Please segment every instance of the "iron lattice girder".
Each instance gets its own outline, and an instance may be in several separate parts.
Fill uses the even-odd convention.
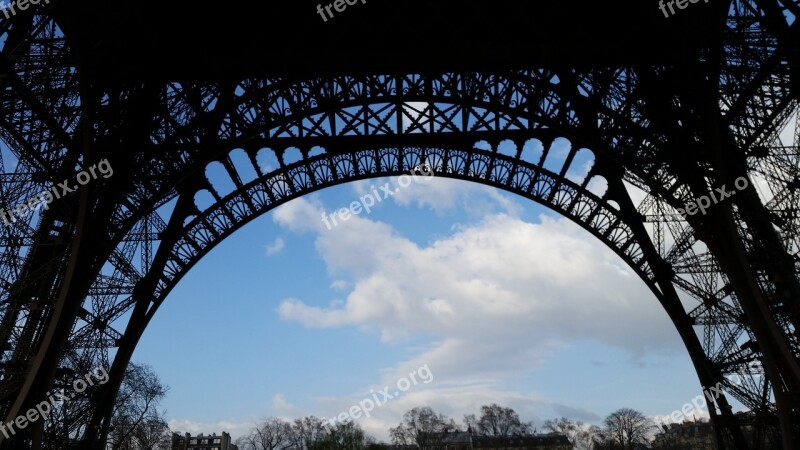
[[[285,139],[286,139],[293,144],[295,144],[302,148],[308,148],[308,146],[302,145],[302,139],[278,138],[273,140],[273,141],[278,143],[278,145],[272,145],[273,148],[280,149],[290,146],[287,144],[283,145],[279,143]],[[251,152],[256,150],[262,145],[266,145],[270,142],[268,141],[253,142],[246,139],[241,139],[241,141],[246,143],[249,142],[249,145],[243,145],[244,147],[249,148]],[[236,216],[236,212],[226,211],[228,212],[219,214],[218,219],[224,221]],[[212,231],[207,232],[204,237],[209,239],[220,238],[224,236],[224,234],[216,233],[217,235]],[[758,397],[750,396],[748,403],[759,405],[763,401],[763,397]],[[458,133],[452,133],[451,138],[458,142],[470,142],[469,139],[463,139],[463,136],[459,136]],[[219,161],[224,161],[227,159],[222,155],[218,155],[213,158]],[[170,270],[182,268],[181,263],[176,263]],[[202,183],[202,187],[207,187],[211,184],[206,181]],[[190,253],[191,252],[191,248],[196,246],[190,244],[186,247]],[[345,116],[351,118],[358,117],[358,115],[352,114]],[[170,235],[168,241],[172,241],[176,236]],[[344,126],[342,130],[353,129],[353,127],[349,127]],[[224,143],[220,148],[227,148],[230,146]],[[475,138],[483,137],[479,131]],[[239,205],[243,205],[248,202],[244,199]],[[237,209],[236,211],[240,212],[246,210],[246,207],[243,209]],[[155,274],[162,274],[162,272],[156,269]],[[219,200],[220,194],[216,193],[215,197]],[[197,245],[195,249],[196,250],[202,247],[202,245]],[[394,139],[403,138],[403,136],[395,136]],[[178,223],[183,223],[183,220],[178,220]],[[353,142],[358,142],[358,140],[354,138]],[[758,395],[763,395],[759,390]],[[238,180],[238,177],[231,177]],[[192,198],[190,195],[186,198]],[[183,256],[183,255],[176,257],[179,258]],[[421,113],[425,111],[417,111]],[[418,120],[416,124],[420,124]],[[279,149],[277,153],[281,153]],[[181,236],[179,232],[177,236]],[[379,130],[379,127],[374,128]],[[366,138],[364,141],[368,141]],[[252,198],[248,196],[247,198]],[[198,187],[199,185],[194,186]]]
[[[352,148],[379,149],[391,141],[407,148],[433,142],[449,151],[468,150],[479,140],[488,140],[494,149],[503,137],[524,136],[550,128],[595,151],[597,173],[607,175],[622,165],[628,169],[625,177],[646,190],[653,187],[677,195],[650,216],[657,217],[687,198],[677,175],[664,168],[663,156],[669,136],[656,134],[649,123],[637,71],[629,69],[560,70],[510,70],[497,74],[445,71],[427,75],[335,76],[305,80],[276,79],[235,83],[174,83],[146,91],[161,106],[153,111],[152,127],[137,130],[148,135],[138,161],[142,166],[109,228],[110,241],[121,245],[119,255],[130,255],[148,247],[168,230],[165,224],[134,225],[145,216],[153,218],[152,210],[178,194],[174,180],[197,180],[197,172],[209,162],[221,159],[234,146],[253,150],[263,146],[273,148],[280,157],[287,147],[297,146],[306,151],[317,145],[338,154]],[[725,108],[736,138],[743,142],[763,142],[790,109],[792,97],[786,63],[791,49],[774,39],[760,25],[766,15],[755,2],[732,2],[724,62],[705,60],[706,69],[723,67],[720,94],[724,104],[746,106]],[[23,32],[25,39],[38,40],[61,52],[30,52],[35,57],[9,60],[17,74],[16,93],[29,101],[9,108],[4,129],[18,131],[20,125],[25,133],[5,136],[18,154],[28,158],[45,179],[55,180],[68,155],[68,136],[56,141],[38,117],[47,109],[70,135],[75,135],[78,114],[76,70],[53,62],[68,52],[55,25],[36,15],[37,26]],[[118,256],[111,260],[112,274],[97,277],[91,301],[86,302],[69,347],[105,347],[119,335],[105,329],[135,303],[126,293],[142,283],[144,274],[152,274],[153,254],[143,262],[144,269],[134,270]],[[122,128],[129,118],[114,111],[133,112],[141,99],[133,88],[116,86],[102,100],[93,118],[103,133]],[[716,322],[707,314],[706,336],[721,335],[725,345],[713,350],[715,338],[707,339],[706,352],[726,368],[743,355],[732,343],[741,341],[747,327]],[[687,270],[695,272],[681,285],[704,301],[720,293],[715,279],[725,279],[713,266],[697,271],[687,264]],[[746,405],[763,405],[766,397],[751,390],[741,397]],[[728,322],[738,307],[733,297],[719,308]],[[68,350],[66,358],[74,362],[103,356]],[[670,253],[678,262],[707,257],[685,254],[686,247]],[[31,279],[30,268],[21,267],[7,280]],[[60,271],[55,269],[41,278],[57,284]],[[9,246],[5,253],[15,259],[21,248]],[[40,239],[24,229],[23,243]],[[55,224],[48,220],[39,225],[42,232]],[[394,92],[385,89],[394,78]],[[0,30],[7,31],[6,22],[1,22]]]
[[[457,136],[458,133],[453,133],[453,138],[455,138],[463,144],[464,142],[468,142],[471,140],[465,140],[462,135],[461,137]],[[230,144],[223,142],[214,148],[222,149],[229,148]],[[502,121],[489,121],[491,122],[484,121],[484,124],[492,123],[497,124],[504,126],[508,122]],[[475,132],[474,138],[480,138],[484,136],[481,131]],[[412,121],[411,127],[415,126],[419,126],[421,122],[420,120]],[[291,139],[282,138],[279,138],[272,140],[278,143],[284,140],[291,141]],[[350,114],[352,115],[338,116],[336,117],[347,117],[354,118],[359,116]],[[223,159],[220,155],[216,155],[214,159]],[[348,130],[354,127],[343,127],[342,130]],[[265,141],[258,145],[264,145],[269,142]],[[248,142],[248,139],[241,139],[242,142]],[[422,129],[428,132],[431,130],[423,128]],[[282,148],[279,144],[276,148]],[[403,136],[395,136],[395,138],[401,137]],[[413,134],[409,137],[413,138]],[[433,111],[435,108],[429,110]],[[259,146],[255,145],[254,148]],[[407,102],[403,102],[404,105]],[[534,129],[538,129],[535,126]],[[232,140],[236,142],[236,139]],[[543,161],[539,161],[540,164]],[[413,97],[416,99],[417,97]]]
[[[730,37],[726,42],[724,54],[718,59],[709,55],[709,62],[719,67],[720,108],[741,147],[746,148],[770,145],[773,133],[778,131],[791,111],[787,99],[793,98],[791,91],[797,89],[797,85],[792,85],[792,77],[800,68],[798,61],[800,29],[796,21],[789,23],[790,8],[797,12],[797,2],[784,9],[778,8],[771,2],[757,2],[735,1],[730,4],[734,12],[729,20]],[[769,28],[771,33],[764,33],[764,28]]]
[[[46,17],[34,16],[29,22],[19,21],[2,35],[6,41],[0,56],[0,130],[0,134],[6,143],[25,164],[35,169],[39,177],[50,177],[61,169],[60,163],[67,148],[74,147],[74,141],[80,116],[80,104],[78,90],[77,73],[67,42],[54,22]],[[8,22],[0,18],[4,25]]]
[[[168,256],[162,268],[157,268],[158,284],[151,300],[159,305],[181,277],[219,242],[258,216],[287,201],[329,186],[360,179],[384,176],[397,176],[410,173],[417,167],[427,164],[440,176],[471,180],[510,191],[548,206],[582,226],[616,252],[645,280],[653,287],[654,278],[626,222],[635,218],[625,214],[607,202],[614,197],[599,197],[586,189],[592,173],[580,185],[534,163],[510,156],[476,150],[417,149],[402,147],[356,150],[346,153],[330,153],[308,158],[272,173],[266,174],[241,186],[234,192],[218,200],[213,207],[203,210],[189,207],[171,219],[185,225],[179,231],[170,230],[170,239],[165,241]],[[184,191],[185,198],[194,200],[196,193],[213,188],[209,183],[198,183]]]
[[[29,171],[32,175],[21,181],[4,177],[0,206],[6,211],[44,191],[45,180],[56,180],[61,172],[65,148],[72,145],[73,134],[79,117],[76,74],[66,41],[53,21],[44,17],[33,17],[13,23],[0,18],[0,33],[4,43],[0,58],[0,135],[19,160],[15,173],[22,174]],[[11,394],[24,377],[28,361],[37,350],[49,310],[54,286],[63,267],[61,263],[67,247],[61,239],[69,240],[68,227],[49,227],[43,222],[36,227],[33,217],[21,217],[9,226],[3,226],[0,236],[4,245],[2,275],[4,286],[2,293],[2,322],[0,326],[0,340],[3,344],[4,381],[0,396]],[[8,172],[5,163],[2,172]]]

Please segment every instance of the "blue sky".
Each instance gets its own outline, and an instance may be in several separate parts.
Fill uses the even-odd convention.
[[[262,417],[334,416],[379,390],[427,364],[434,381],[415,385],[357,422],[381,440],[409,408],[428,405],[460,422],[464,414],[477,413],[481,405],[495,402],[512,407],[535,424],[563,415],[595,424],[616,408],[632,407],[652,416],[668,414],[701,393],[690,361],[670,321],[643,283],[609,250],[573,223],[526,199],[481,185],[435,177],[401,188],[392,180],[369,180],[328,189],[290,203],[258,219],[221,244],[182,280],[153,320],[135,354],[134,360],[152,365],[171,390],[163,405],[174,430],[206,433],[228,431],[238,437]],[[375,186],[392,181],[396,196],[330,230],[321,222],[321,214],[345,207]]]

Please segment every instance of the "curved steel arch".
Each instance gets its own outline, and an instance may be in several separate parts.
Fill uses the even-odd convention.
[[[640,172],[632,181],[649,176],[663,182],[661,187],[641,183],[643,187],[675,192],[675,177],[668,172],[652,173],[658,167],[657,140],[645,134],[647,123],[632,123],[623,112],[613,110],[601,98],[591,109],[574,97],[570,102],[558,96],[560,92],[578,89],[584,83],[553,82],[554,74],[531,71],[542,76],[510,81],[510,77],[470,73],[468,78],[483,81],[470,87],[463,96],[436,96],[431,89],[449,79],[455,89],[464,87],[465,74],[397,77],[348,77],[347,90],[335,80],[317,80],[294,87],[288,82],[266,83],[274,92],[257,83],[234,86],[169,86],[173,101],[170,117],[162,118],[154,139],[165,151],[178,150],[145,166],[141,183],[130,190],[133,208],[126,207],[114,224],[121,233],[139,233],[140,217],[149,218],[148,209],[176,194],[185,209],[190,194],[202,186],[211,187],[197,172],[212,160],[224,161],[219,153],[236,145],[253,149],[268,145],[275,149],[283,170],[296,168],[285,164],[282,157],[284,149],[297,146],[307,155],[311,146],[330,145],[332,154],[341,152],[344,145],[378,146],[392,141],[407,148],[422,141],[466,149],[480,139],[495,143],[504,138],[518,139],[539,134],[543,141],[552,140],[556,129],[570,129],[580,143],[590,142],[597,157],[596,173],[605,177],[616,194],[615,201],[628,204],[626,211],[633,217],[637,212],[621,185],[623,173]],[[82,342],[93,333],[108,334],[108,323],[133,308],[134,319],[144,321],[113,337],[120,343],[119,363],[114,366],[119,374],[145,325],[154,300],[162,300],[183,268],[194,264],[192,253],[202,256],[204,246],[187,238],[182,248],[186,255],[155,252],[148,273],[133,273],[131,288],[135,295],[85,322],[80,322],[70,341]],[[720,372],[703,361],[707,356],[698,345],[691,352],[697,366],[704,366],[700,382],[707,388],[721,381]],[[389,103],[365,93],[367,87],[385,89],[399,80],[408,80],[413,87],[398,90],[409,96],[394,94]],[[680,334],[691,348],[691,322],[673,294],[670,316],[684,327]],[[159,226],[162,243],[182,239],[182,219]],[[601,133],[593,129],[566,105],[570,104],[592,118],[591,112],[608,121]],[[608,147],[607,138],[616,130],[628,140],[616,138],[617,147]],[[765,402],[746,392],[738,397],[758,406]],[[667,273],[657,280],[663,290],[673,282]],[[616,103],[627,115],[636,108],[633,99],[626,105]],[[299,96],[288,109],[281,104],[292,93]],[[662,263],[653,250],[643,264]],[[220,233],[206,223],[200,223],[210,237]],[[739,314],[735,303],[724,312],[731,318]],[[197,138],[214,136],[214,145],[205,145]],[[213,217],[218,220],[227,216],[235,222],[236,214],[225,212]],[[413,103],[427,98],[424,107],[413,112]],[[321,94],[313,101],[304,96],[309,90]],[[109,260],[115,266],[124,266],[122,257]],[[205,99],[201,109],[189,100]],[[681,202],[676,194],[665,206]],[[102,291],[104,280],[99,278],[95,288]],[[649,239],[640,227],[637,234],[643,239]],[[105,421],[103,417],[95,416],[94,424]],[[341,86],[323,90],[326,83]],[[182,123],[186,129],[168,129]],[[115,243],[127,238],[118,233]],[[692,192],[678,192],[686,199]],[[258,109],[254,99],[263,98]],[[538,120],[550,123],[551,127],[541,125]],[[480,153],[471,149],[466,156]],[[186,211],[179,209],[175,219]],[[632,83],[633,75],[623,78]],[[589,103],[588,95],[579,96]],[[308,111],[297,105],[308,105]]]
[[[586,88],[598,74],[587,75],[582,81],[553,81],[558,75],[533,70],[526,75],[449,74],[347,77],[302,82],[275,81],[224,86],[169,86],[176,104],[171,113],[195,112],[183,117],[173,116],[161,123],[186,123],[186,130],[159,131],[174,142],[163,142],[165,149],[177,149],[166,168],[175,172],[160,179],[177,178],[178,208],[169,223],[161,226],[161,242],[180,241],[174,255],[168,247],[154,254],[150,269],[133,288],[135,294],[112,313],[116,317],[133,307],[135,319],[143,322],[118,336],[123,363],[115,364],[118,374],[155,309],[152,302],[161,301],[184,271],[213,246],[214,238],[233,231],[242,210],[266,206],[246,196],[232,197],[241,210],[221,208],[194,223],[196,233],[205,233],[202,239],[186,238],[181,227],[193,208],[190,193],[214,188],[198,171],[211,161],[221,161],[230,172],[232,164],[225,164],[224,151],[239,145],[251,153],[264,146],[274,148],[286,180],[294,180],[295,173],[315,173],[305,167],[311,147],[328,147],[333,158],[348,159],[344,146],[385,149],[389,142],[406,149],[428,140],[438,147],[463,148],[480,139],[496,143],[503,139],[517,140],[539,134],[544,141],[552,140],[558,130],[569,130],[577,142],[586,143],[597,156],[595,173],[608,179],[616,201],[627,205],[626,211],[632,218],[639,214],[622,185],[622,177],[662,196],[661,213],[691,196],[693,189],[664,166],[658,151],[665,151],[666,139],[646,129],[651,125],[634,111],[639,100],[632,97],[616,111],[603,99],[590,99]],[[674,291],[662,300],[686,343],[706,388],[722,383],[737,399],[757,408],[770,401],[751,392],[769,392],[767,380],[755,380],[749,391],[727,385],[721,375],[731,368],[701,348],[691,327],[705,310],[690,318],[684,311]],[[688,280],[679,280],[662,267],[656,284],[663,290],[672,289],[672,283],[707,300],[708,294]],[[728,430],[739,445],[740,440],[725,399],[719,399],[719,410],[726,423],[718,429],[721,441]],[[736,352],[729,346],[743,336],[756,340],[747,327],[735,322],[726,338],[724,359]],[[712,294],[725,317],[732,318],[741,314],[735,298],[722,302],[732,294]],[[306,159],[294,165],[285,163],[283,153],[289,147],[299,148]],[[654,249],[643,263],[667,265]],[[310,191],[318,188],[311,175],[297,183]],[[147,210],[128,210],[126,219],[133,222]],[[195,137],[215,135],[214,145],[203,145]],[[590,127],[592,117],[606,121],[602,131]],[[465,79],[481,80],[457,95]],[[565,100],[564,92],[584,90],[585,94]],[[642,239],[649,240],[639,220],[637,234]],[[633,72],[620,83],[637,84]],[[201,109],[187,99],[204,99]],[[682,248],[671,253],[672,258],[689,250]],[[240,191],[247,188],[237,178],[233,177]],[[633,86],[617,86],[618,91],[631,90]],[[748,353],[742,361],[752,360],[756,353]],[[94,417],[93,422],[99,427],[104,418]],[[372,95],[377,90],[388,94],[385,101],[382,95]],[[450,82],[455,95],[443,86]],[[658,180],[658,184],[646,183],[641,179]],[[79,330],[93,330],[89,323]],[[165,162],[159,159],[155,165],[163,167]],[[249,187],[258,192],[258,183]],[[479,152],[470,149],[468,156]]]
[[[599,197],[586,188],[594,174],[590,173],[581,185],[539,165],[498,153],[475,149],[469,151],[415,148],[386,148],[374,150],[353,150],[348,153],[326,153],[305,159],[259,177],[217,201],[214,205],[202,211],[187,207],[173,217],[186,224],[174,235],[180,236],[172,245],[163,267],[156,270],[161,274],[152,301],[157,304],[163,301],[183,276],[203,257],[226,238],[251,221],[282,204],[321,189],[363,179],[410,174],[418,167],[429,164],[436,176],[466,180],[502,189],[541,204],[571,220],[596,237],[623,259],[652,290],[657,290],[655,277],[627,221],[631,219],[609,203],[613,196]],[[194,192],[186,190],[187,199],[209,187],[198,186]]]
[[[663,273],[659,274],[651,268],[651,263],[664,264],[662,260],[652,261],[658,255],[651,249],[646,253],[636,239],[649,238],[642,229],[643,216],[637,213],[621,184],[611,182],[605,196],[599,197],[587,189],[588,182],[601,173],[597,171],[603,164],[596,164],[580,184],[565,178],[573,156],[583,149],[573,145],[559,173],[544,169],[543,164],[547,156],[547,147],[537,164],[521,159],[524,138],[514,140],[518,151],[514,157],[496,151],[411,148],[352,149],[348,152],[330,152],[308,157],[269,173],[262,173],[255,155],[264,148],[253,144],[246,150],[252,167],[259,175],[247,184],[226,153],[209,162],[222,162],[237,187],[231,194],[220,196],[209,178],[198,176],[183,188],[169,223],[163,230],[161,247],[148,274],[137,287],[137,308],[131,320],[139,320],[139,326],[126,336],[130,341],[121,347],[117,358],[125,357],[124,349],[132,351],[141,334],[171,290],[192,267],[218,244],[254,219],[282,204],[326,187],[368,178],[404,175],[423,164],[429,164],[439,176],[476,182],[506,190],[546,206],[571,220],[602,241],[625,261],[649,287],[675,324],[697,367],[705,372],[700,376],[705,387],[722,381],[712,376],[688,316]],[[722,418],[718,418],[721,440],[726,429],[738,446],[742,440],[733,424],[727,400],[724,396],[715,400],[721,407]],[[195,204],[196,194],[207,190],[216,200],[212,206],[201,210]],[[537,130],[526,137],[552,143],[555,135],[549,130]],[[608,202],[626,205],[624,210]]]

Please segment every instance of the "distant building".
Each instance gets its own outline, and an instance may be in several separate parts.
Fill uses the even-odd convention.
[[[473,450],[472,445],[472,434],[468,432],[454,431],[453,432],[433,433],[428,440],[428,445],[424,446],[421,450]]]
[[[211,435],[205,435],[202,433],[196,436],[192,436],[189,432],[182,436],[177,433],[173,433],[171,440],[171,450],[238,450],[237,446],[231,443],[231,435],[223,431],[219,437],[215,433]]]
[[[566,436],[554,433],[548,434],[538,434],[522,436],[498,437],[479,436],[475,435],[470,430],[466,432],[451,432],[435,433],[428,438],[428,443],[422,446],[421,450],[570,450],[574,448]]]
[[[374,443],[367,447],[367,450],[418,450],[418,447],[415,445],[400,445],[381,443]]]
[[[692,422],[674,423],[667,425],[662,425],[663,432],[655,436],[652,447],[655,449],[662,449],[666,450],[688,448],[695,450],[714,450],[717,448],[715,434],[712,426],[709,422],[697,421]]]
[[[549,434],[538,434],[526,436],[516,436],[505,438],[501,438],[482,436],[473,436],[473,450],[545,450],[572,450],[573,446],[565,435],[551,433]]]
[[[713,426],[710,422],[702,420],[662,425],[663,432],[657,434],[653,443],[653,448],[667,450],[689,448],[696,450],[716,449],[716,438]],[[780,433],[777,427],[759,426],[759,418],[752,412],[736,412],[734,415],[739,423],[742,434],[747,444],[753,448],[772,448],[780,445]]]

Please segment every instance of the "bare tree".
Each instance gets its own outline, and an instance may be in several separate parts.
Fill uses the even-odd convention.
[[[163,384],[150,366],[132,363],[127,368],[114,405],[109,436],[109,444],[113,450],[132,450],[137,449],[137,434],[142,437],[151,433],[150,429],[141,428],[153,426],[157,428],[167,424],[164,418],[165,412],[159,412],[157,408],[159,403],[166,395],[169,388]],[[168,428],[160,430],[165,433],[169,433]]]
[[[351,421],[343,422],[331,425],[313,415],[299,419],[295,419],[292,423],[276,418],[268,418],[257,424],[247,435],[237,439],[236,444],[242,450],[365,450],[367,446],[374,442],[372,438],[365,434],[362,428]]]
[[[575,450],[592,450],[594,445],[594,437],[600,433],[600,428],[594,425],[590,426],[578,421],[576,422],[564,417],[558,419],[545,421],[544,425],[544,429],[549,432],[565,435],[574,446]]]
[[[168,449],[170,445],[171,431],[166,421],[161,417],[154,415],[146,418],[136,427],[133,433],[133,438],[137,445],[138,450],[153,450]]]
[[[515,435],[527,435],[531,433],[532,427],[531,423],[521,421],[518,414],[511,408],[499,406],[495,403],[490,405],[485,405],[481,407],[481,415],[477,422],[479,434],[484,436],[501,437],[507,437]]]
[[[413,445],[415,444],[421,448],[428,447],[438,441],[437,434],[446,431],[454,431],[458,429],[454,421],[441,414],[438,414],[429,407],[416,407],[405,413],[403,421],[396,427],[390,429],[390,434],[392,441],[395,445]]]
[[[464,424],[464,429],[471,430],[475,433],[477,433],[479,429],[478,420],[474,413],[473,414],[465,415],[463,420]]]
[[[586,428],[578,432],[573,443],[575,450],[592,450],[595,440],[595,436],[597,436],[601,431],[600,427],[593,425],[587,425]]]
[[[292,429],[293,447],[298,450],[314,450],[320,442],[324,440],[328,431],[325,421],[315,416],[308,416],[303,418],[297,419],[292,423]]]
[[[237,440],[236,444],[243,450],[283,450],[291,448],[296,443],[296,439],[293,434],[292,426],[287,422],[281,419],[275,418],[268,418],[256,425],[249,434]]]
[[[606,437],[612,445],[625,450],[631,450],[638,445],[645,445],[649,444],[648,437],[655,427],[651,420],[644,416],[641,412],[628,408],[622,408],[606,417],[604,421]]]
[[[334,426],[328,427],[323,439],[316,444],[316,450],[364,450],[373,440],[365,434],[362,428],[357,424],[351,421],[337,422]]]
[[[98,362],[91,358],[90,354],[83,354],[79,360],[70,360],[67,367],[57,369],[53,387],[42,400],[48,400],[50,410],[31,426],[43,428],[42,449],[47,450],[62,450],[66,448],[75,448],[78,444],[78,438],[85,433],[87,424],[85,418],[86,414],[92,407],[92,399],[97,397],[107,379],[108,374],[105,368],[109,366],[107,361],[103,361],[99,366],[95,366]],[[95,380],[80,393],[74,390],[73,383],[80,378]]]

